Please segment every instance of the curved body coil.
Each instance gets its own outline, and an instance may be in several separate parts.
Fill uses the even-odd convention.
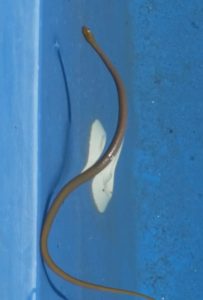
[[[78,286],[101,291],[134,296],[141,297],[149,300],[153,300],[153,298],[138,292],[105,286],[82,280],[72,276],[57,265],[57,264],[52,258],[48,249],[48,238],[51,227],[59,209],[62,204],[72,191],[74,191],[77,187],[91,179],[105,168],[110,163],[117,153],[124,137],[127,114],[127,108],[125,91],[123,83],[118,73],[106,55],[96,42],[89,28],[84,26],[82,29],[84,36],[89,43],[100,57],[111,74],[117,88],[118,100],[118,106],[119,108],[117,126],[113,139],[108,148],[101,158],[92,166],[74,178],[65,185],[57,195],[49,209],[42,228],[41,237],[41,252],[45,262],[51,270],[67,281]]]

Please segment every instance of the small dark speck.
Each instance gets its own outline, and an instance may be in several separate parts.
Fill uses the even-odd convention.
[[[190,158],[191,161],[194,161],[195,160],[195,156],[191,155]]]
[[[169,128],[169,130],[168,130],[171,135],[174,131],[173,129]]]
[[[193,22],[192,20],[191,25],[194,29],[199,29],[199,28],[198,24],[194,21]]]
[[[162,81],[161,77],[157,76],[155,76],[154,81],[155,84],[160,85]]]

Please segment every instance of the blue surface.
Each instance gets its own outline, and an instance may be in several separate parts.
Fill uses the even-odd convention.
[[[203,105],[202,96],[203,60],[202,55],[203,5],[201,0],[189,1],[134,0],[72,1],[67,0],[34,2],[20,0],[14,5],[11,0],[0,4],[0,18],[6,26],[0,37],[1,52],[0,57],[0,95],[1,99],[0,154],[2,159],[0,176],[2,197],[0,209],[0,253],[1,265],[0,298],[8,300],[18,299],[55,300],[61,299],[48,282],[41,263],[38,240],[45,207],[67,180],[80,172],[86,162],[90,125],[98,117],[104,125],[110,141],[115,128],[117,112],[116,92],[110,76],[81,34],[81,26],[85,24],[91,27],[98,41],[117,67],[125,82],[128,96],[129,116],[125,142],[117,170],[115,188],[112,200],[105,214],[99,214],[94,206],[89,183],[78,189],[63,206],[54,224],[49,243],[51,252],[56,260],[64,269],[81,278],[103,284],[145,292],[159,300],[201,299],[203,292],[202,282],[203,274],[202,205],[203,189],[203,127],[202,123]],[[133,298],[86,290],[69,284],[48,271],[52,283],[70,300],[127,299]],[[65,85],[67,79],[68,91]]]
[[[203,109],[202,93],[203,63],[201,50],[203,45],[202,33],[203,29],[203,7],[201,1],[172,1],[166,2],[160,1],[136,2],[131,2],[130,11],[133,31],[134,55],[134,69],[133,93],[135,97],[131,104],[134,109],[132,118],[136,116],[136,129],[134,147],[132,154],[134,167],[131,171],[133,192],[136,198],[136,208],[134,212],[136,219],[135,239],[137,244],[136,261],[137,274],[142,287],[150,287],[153,295],[160,299],[173,299],[177,300],[186,299],[201,299],[203,290],[202,284],[203,270],[202,251],[203,247],[202,232],[203,223],[202,219],[203,165],[202,137],[203,133],[202,117]]]
[[[36,291],[37,265],[37,222],[38,224],[37,213],[38,200],[37,193],[38,188],[37,185],[38,125],[38,61],[39,57],[38,53],[39,41],[39,5],[38,1],[19,1],[15,4],[10,1],[0,1],[0,18],[1,22],[0,45],[0,97],[1,107],[0,130],[0,144],[1,169],[0,173],[1,191],[0,216],[0,299],[6,300],[21,299],[33,299]]]

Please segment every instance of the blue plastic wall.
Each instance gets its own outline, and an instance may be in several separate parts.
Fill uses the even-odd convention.
[[[60,188],[83,168],[87,157],[90,126],[97,117],[105,126],[110,141],[116,125],[117,109],[116,92],[111,78],[101,62],[82,36],[81,27],[85,24],[90,26],[100,44],[120,72],[126,86],[129,110],[128,125],[123,151],[117,169],[114,194],[106,213],[99,214],[94,205],[89,184],[84,185],[72,194],[69,200],[65,202],[54,224],[49,241],[50,251],[57,262],[67,271],[80,278],[97,283],[144,292],[160,300],[201,299],[203,292],[202,280],[203,276],[203,241],[202,237],[203,189],[203,126],[202,122],[203,108],[203,58],[202,54],[203,40],[203,1],[119,0],[74,0],[33,1],[23,0],[15,1],[0,2],[0,17],[3,30],[0,34],[0,88],[1,110],[0,128],[1,186],[0,225],[0,300],[57,300],[62,299],[77,300],[132,299],[132,297],[121,296],[82,289],[64,281],[48,270],[49,282],[41,261],[39,249],[39,236],[45,208]]]
[[[39,221],[37,213],[38,201],[37,195],[38,191],[37,183],[38,171],[38,106],[39,102],[38,93],[38,87],[39,83],[38,74],[39,42],[39,16],[40,10],[38,1],[0,1],[0,18],[1,22],[0,43],[0,116],[0,185],[1,189],[0,212],[0,299],[4,300],[25,299],[32,299],[36,289],[37,271],[37,225]]]

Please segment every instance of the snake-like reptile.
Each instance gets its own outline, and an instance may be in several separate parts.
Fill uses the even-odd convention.
[[[108,70],[110,72],[115,83],[118,95],[118,110],[119,108],[117,126],[113,139],[108,148],[101,158],[91,167],[75,177],[64,186],[57,195],[50,207],[47,214],[42,228],[41,237],[41,250],[42,256],[45,262],[51,270],[67,281],[78,286],[105,292],[109,292],[134,296],[144,298],[148,300],[154,300],[154,299],[144,294],[138,292],[105,286],[82,280],[72,276],[57,265],[49,253],[48,246],[48,237],[54,220],[62,204],[70,193],[76,189],[77,187],[91,179],[105,168],[115,157],[119,149],[123,139],[125,131],[127,115],[127,108],[125,90],[124,85],[117,71],[114,67],[111,62],[97,43],[90,29],[85,26],[82,29],[83,34],[87,41],[93,48],[104,63]]]

